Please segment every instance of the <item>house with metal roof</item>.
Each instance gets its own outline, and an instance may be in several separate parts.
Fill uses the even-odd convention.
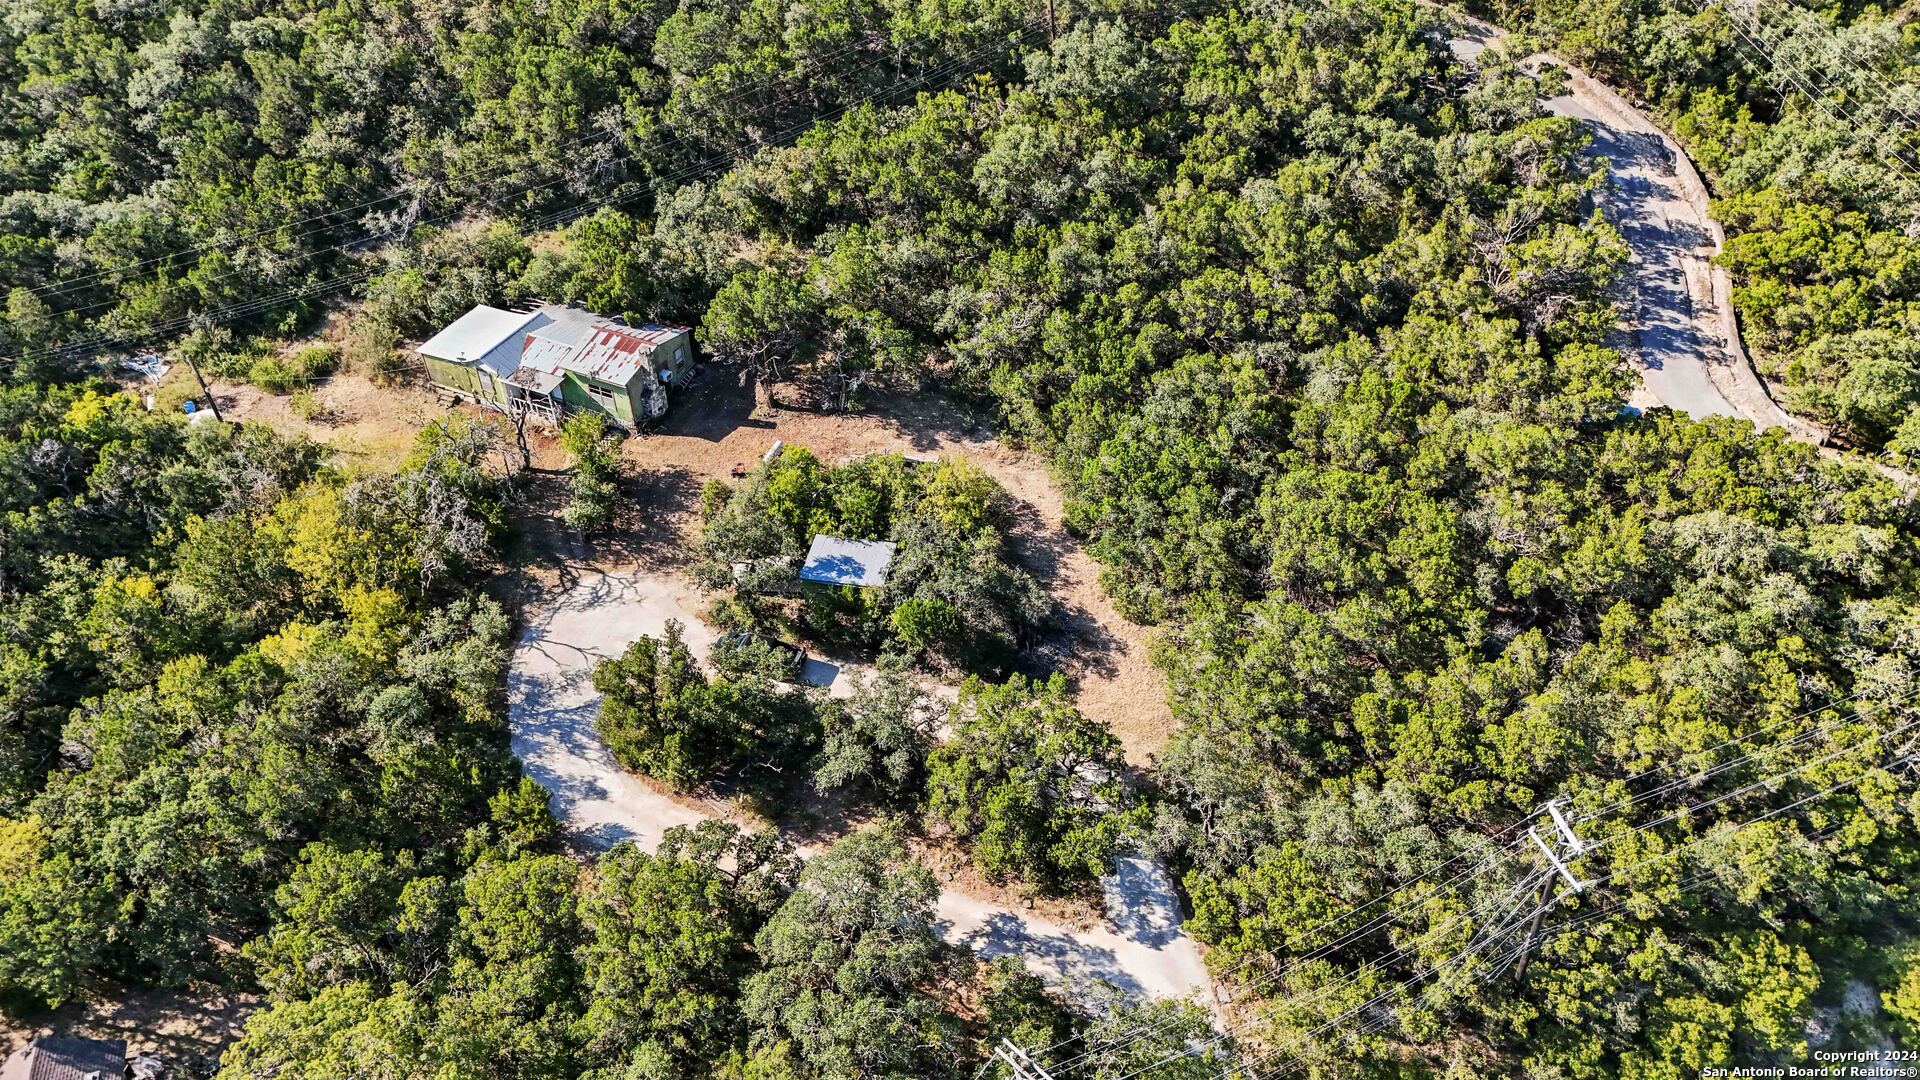
[[[896,550],[894,542],[850,540],[818,534],[813,539],[799,574],[801,580],[821,584],[860,587],[874,587],[884,584]]]
[[[685,380],[695,358],[690,328],[627,324],[622,320],[563,305],[542,304],[528,311],[511,311],[480,304],[417,348],[434,385],[510,413],[526,413],[556,421],[563,412],[598,411],[623,427],[633,428],[666,412],[670,387]]]
[[[120,1080],[130,1072],[125,1040],[41,1037],[33,1040],[0,1062],[0,1080]]]

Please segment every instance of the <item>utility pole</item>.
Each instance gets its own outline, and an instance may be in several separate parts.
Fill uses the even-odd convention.
[[[1589,848],[1574,831],[1571,824],[1561,811],[1557,799],[1547,802],[1546,809],[1558,831],[1567,853],[1564,859],[1540,834],[1537,828],[1531,826],[1526,834],[1542,852],[1550,864],[1567,882],[1574,893],[1580,893],[1588,884],[1574,875],[1566,864],[1565,859],[1577,858]],[[1546,897],[1552,878],[1543,879],[1537,898],[1536,909],[1523,936],[1521,952],[1514,969],[1513,977],[1516,982],[1523,980],[1533,946],[1533,940],[1546,911]]]
[[[1025,1050],[1007,1039],[1003,1039],[994,1052],[993,1057],[1009,1066],[1015,1080],[1053,1080],[1050,1074],[1043,1068],[1032,1060]]]
[[[186,361],[193,372],[200,387],[207,399],[217,421],[224,423],[224,418],[220,411],[216,398],[210,389],[196,362],[190,355],[185,355]]]

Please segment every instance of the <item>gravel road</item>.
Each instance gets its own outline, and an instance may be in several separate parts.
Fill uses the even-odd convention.
[[[653,850],[667,829],[721,815],[724,808],[673,797],[646,784],[618,766],[595,732],[597,697],[590,683],[591,666],[600,658],[616,654],[641,635],[660,635],[669,619],[682,620],[691,651],[704,657],[712,642],[711,632],[695,618],[695,596],[675,575],[643,572],[616,574],[587,571],[553,601],[535,609],[513,651],[509,676],[511,746],[529,774],[551,792],[553,810],[577,840],[602,849],[626,839]],[[957,891],[942,892],[937,909],[943,935],[986,956],[1018,955],[1040,975],[1070,986],[1098,978],[1137,995],[1159,998],[1209,993],[1210,983],[1194,942],[1181,932],[1177,901],[1167,873],[1149,860],[1124,859],[1114,875],[1103,882],[1108,916],[1105,925],[1082,930]],[[843,681],[846,672],[827,664],[810,676],[818,682]]]

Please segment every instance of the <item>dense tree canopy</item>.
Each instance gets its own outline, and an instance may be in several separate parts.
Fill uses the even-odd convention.
[[[816,737],[812,708],[798,689],[778,686],[762,672],[722,673],[710,679],[683,641],[681,624],[669,620],[663,638],[640,637],[621,656],[602,661],[593,669],[593,684],[602,696],[597,728],[616,758],[624,765],[680,789],[750,762],[774,767],[806,752]]]
[[[928,817],[934,824],[968,843],[978,864],[992,877],[1018,876],[1046,889],[1077,881],[1089,881],[1111,871],[1115,849],[1144,815],[1137,799],[1125,789],[1118,739],[1072,707],[1064,679],[1057,675],[1042,685],[1016,676],[1001,686],[968,679],[953,710],[951,735],[928,758]]]
[[[607,740],[633,765],[690,783],[756,760],[805,761],[818,785],[922,805],[995,872],[1055,885],[1102,869],[1127,823],[1180,869],[1196,934],[1247,1009],[1246,1047],[1342,1074],[1654,1078],[1803,1058],[1809,1044],[1912,1037],[1916,1003],[1911,871],[1920,843],[1905,769],[1920,647],[1915,502],[1885,478],[1736,422],[1622,413],[1630,374],[1604,344],[1627,251],[1584,205],[1604,176],[1579,123],[1542,114],[1536,83],[1498,55],[1471,72],[1452,60],[1438,13],[1400,0],[1072,7],[1012,46],[1029,12],[992,6],[739,4],[339,9],[34,4],[0,23],[8,194],[0,212],[10,351],[241,300],[342,269],[370,198],[404,181],[339,362],[392,364],[393,343],[480,299],[587,299],[610,310],[700,321],[719,352],[841,409],[876,375],[907,370],[996,413],[1005,436],[1046,453],[1065,485],[1067,513],[1127,616],[1157,625],[1176,732],[1148,774],[1122,783],[1112,740],[1048,682],[973,683],[943,737],[897,680],[830,708],[788,693],[751,664],[709,675],[672,641],[646,641],[600,670]],[[227,1076],[950,1076],[981,1068],[981,1038],[1085,1039],[1096,1075],[1211,1076],[1234,1057],[1191,1008],[1052,1001],[1004,969],[983,980],[933,932],[934,884],[894,825],[855,835],[799,870],[772,839],[708,832],[583,861],[557,853],[542,792],[515,776],[499,716],[504,613],[468,589],[506,521],[477,424],[436,424],[396,474],[348,473],[265,431],[153,416],[29,355],[0,398],[0,991],[11,1005],[196,977],[261,988],[270,1000],[223,1062]],[[1911,187],[1846,133],[1752,77],[1717,15],[1627,0],[1508,9],[1664,108],[1718,183],[1746,325],[1797,401],[1897,456],[1913,447]],[[966,668],[1011,668],[1043,609],[1007,550],[1001,493],[964,463],[823,462],[796,449],[707,496],[704,576],[740,623],[802,617],[815,632]],[[867,595],[785,596],[795,560],[818,531],[900,544],[888,586]],[[1556,798],[1595,848],[1574,861],[1593,888],[1561,897],[1513,840]],[[180,345],[256,366],[298,309],[265,307],[227,338],[204,326]],[[1914,47],[1869,9],[1849,31],[1903,78]],[[554,237],[522,234],[591,194],[621,194]],[[1555,899],[1546,935],[1516,953],[1513,921]],[[675,166],[717,149],[743,158],[700,178]],[[1366,911],[1360,933],[1323,934],[1326,920]],[[980,73],[924,88],[905,75]]]
[[[704,494],[708,511],[703,532],[701,578],[711,587],[731,590],[736,609],[757,623],[794,606],[807,629],[823,639],[851,641],[915,659],[938,661],[969,669],[1005,667],[1027,634],[1048,614],[1048,600],[1036,581],[1009,556],[1006,534],[1010,517],[1006,492],[979,468],[956,456],[925,464],[896,455],[865,457],[828,468],[803,447],[786,447],[776,459],[759,464],[735,489],[715,480]],[[817,535],[850,540],[887,540],[896,548],[882,584],[870,587],[824,585],[799,579],[800,563]]]
[[[115,979],[174,985],[221,972],[220,941],[239,944],[268,928],[278,907],[298,920],[312,905],[339,906],[339,938],[290,928],[265,940],[259,955],[266,980],[298,990],[316,972],[357,972],[355,940],[380,933],[378,910],[418,876],[447,873],[515,776],[494,717],[507,620],[489,599],[448,590],[448,576],[485,563],[494,495],[477,465],[486,432],[459,423],[428,428],[413,461],[397,475],[348,478],[320,466],[312,447],[286,443],[262,430],[148,416],[130,395],[13,388],[1,452],[16,464],[4,525],[11,564],[3,587],[8,683],[0,806],[10,854],[0,893],[0,995],[59,1003]],[[364,896],[313,895],[354,879]]]
[[[1569,56],[1650,99],[1706,172],[1717,196],[1713,211],[1730,233],[1720,262],[1731,270],[1746,339],[1764,373],[1783,387],[1786,406],[1833,426],[1840,437],[1869,448],[1887,448],[1897,463],[1920,464],[1920,304],[1920,242],[1920,142],[1915,122],[1920,83],[1920,37],[1898,3],[1798,4],[1775,0],[1736,10],[1655,0],[1491,0],[1480,5],[1518,29],[1537,29]]]

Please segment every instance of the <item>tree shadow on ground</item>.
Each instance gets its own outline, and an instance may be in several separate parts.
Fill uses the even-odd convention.
[[[622,478],[615,500],[612,518],[586,540],[594,563],[628,565],[649,571],[678,569],[692,561],[692,552],[685,539],[684,522],[698,511],[700,482],[689,470],[674,465]]]
[[[741,369],[714,365],[702,366],[696,382],[674,395],[671,407],[652,430],[660,434],[695,438],[718,443],[740,427],[769,428],[775,426],[769,421],[753,417],[757,407],[755,386]]]
[[[1071,676],[1089,674],[1112,678],[1118,671],[1117,658],[1125,644],[1105,627],[1099,617],[1085,606],[1063,595],[1064,590],[1051,590],[1053,603],[1044,623],[1022,651],[1018,669],[1025,674],[1039,676],[1058,670]],[[1080,545],[1064,528],[1050,527],[1031,503],[1013,496],[1009,501],[1007,540],[1015,561],[1046,587],[1066,572],[1066,561]]]

